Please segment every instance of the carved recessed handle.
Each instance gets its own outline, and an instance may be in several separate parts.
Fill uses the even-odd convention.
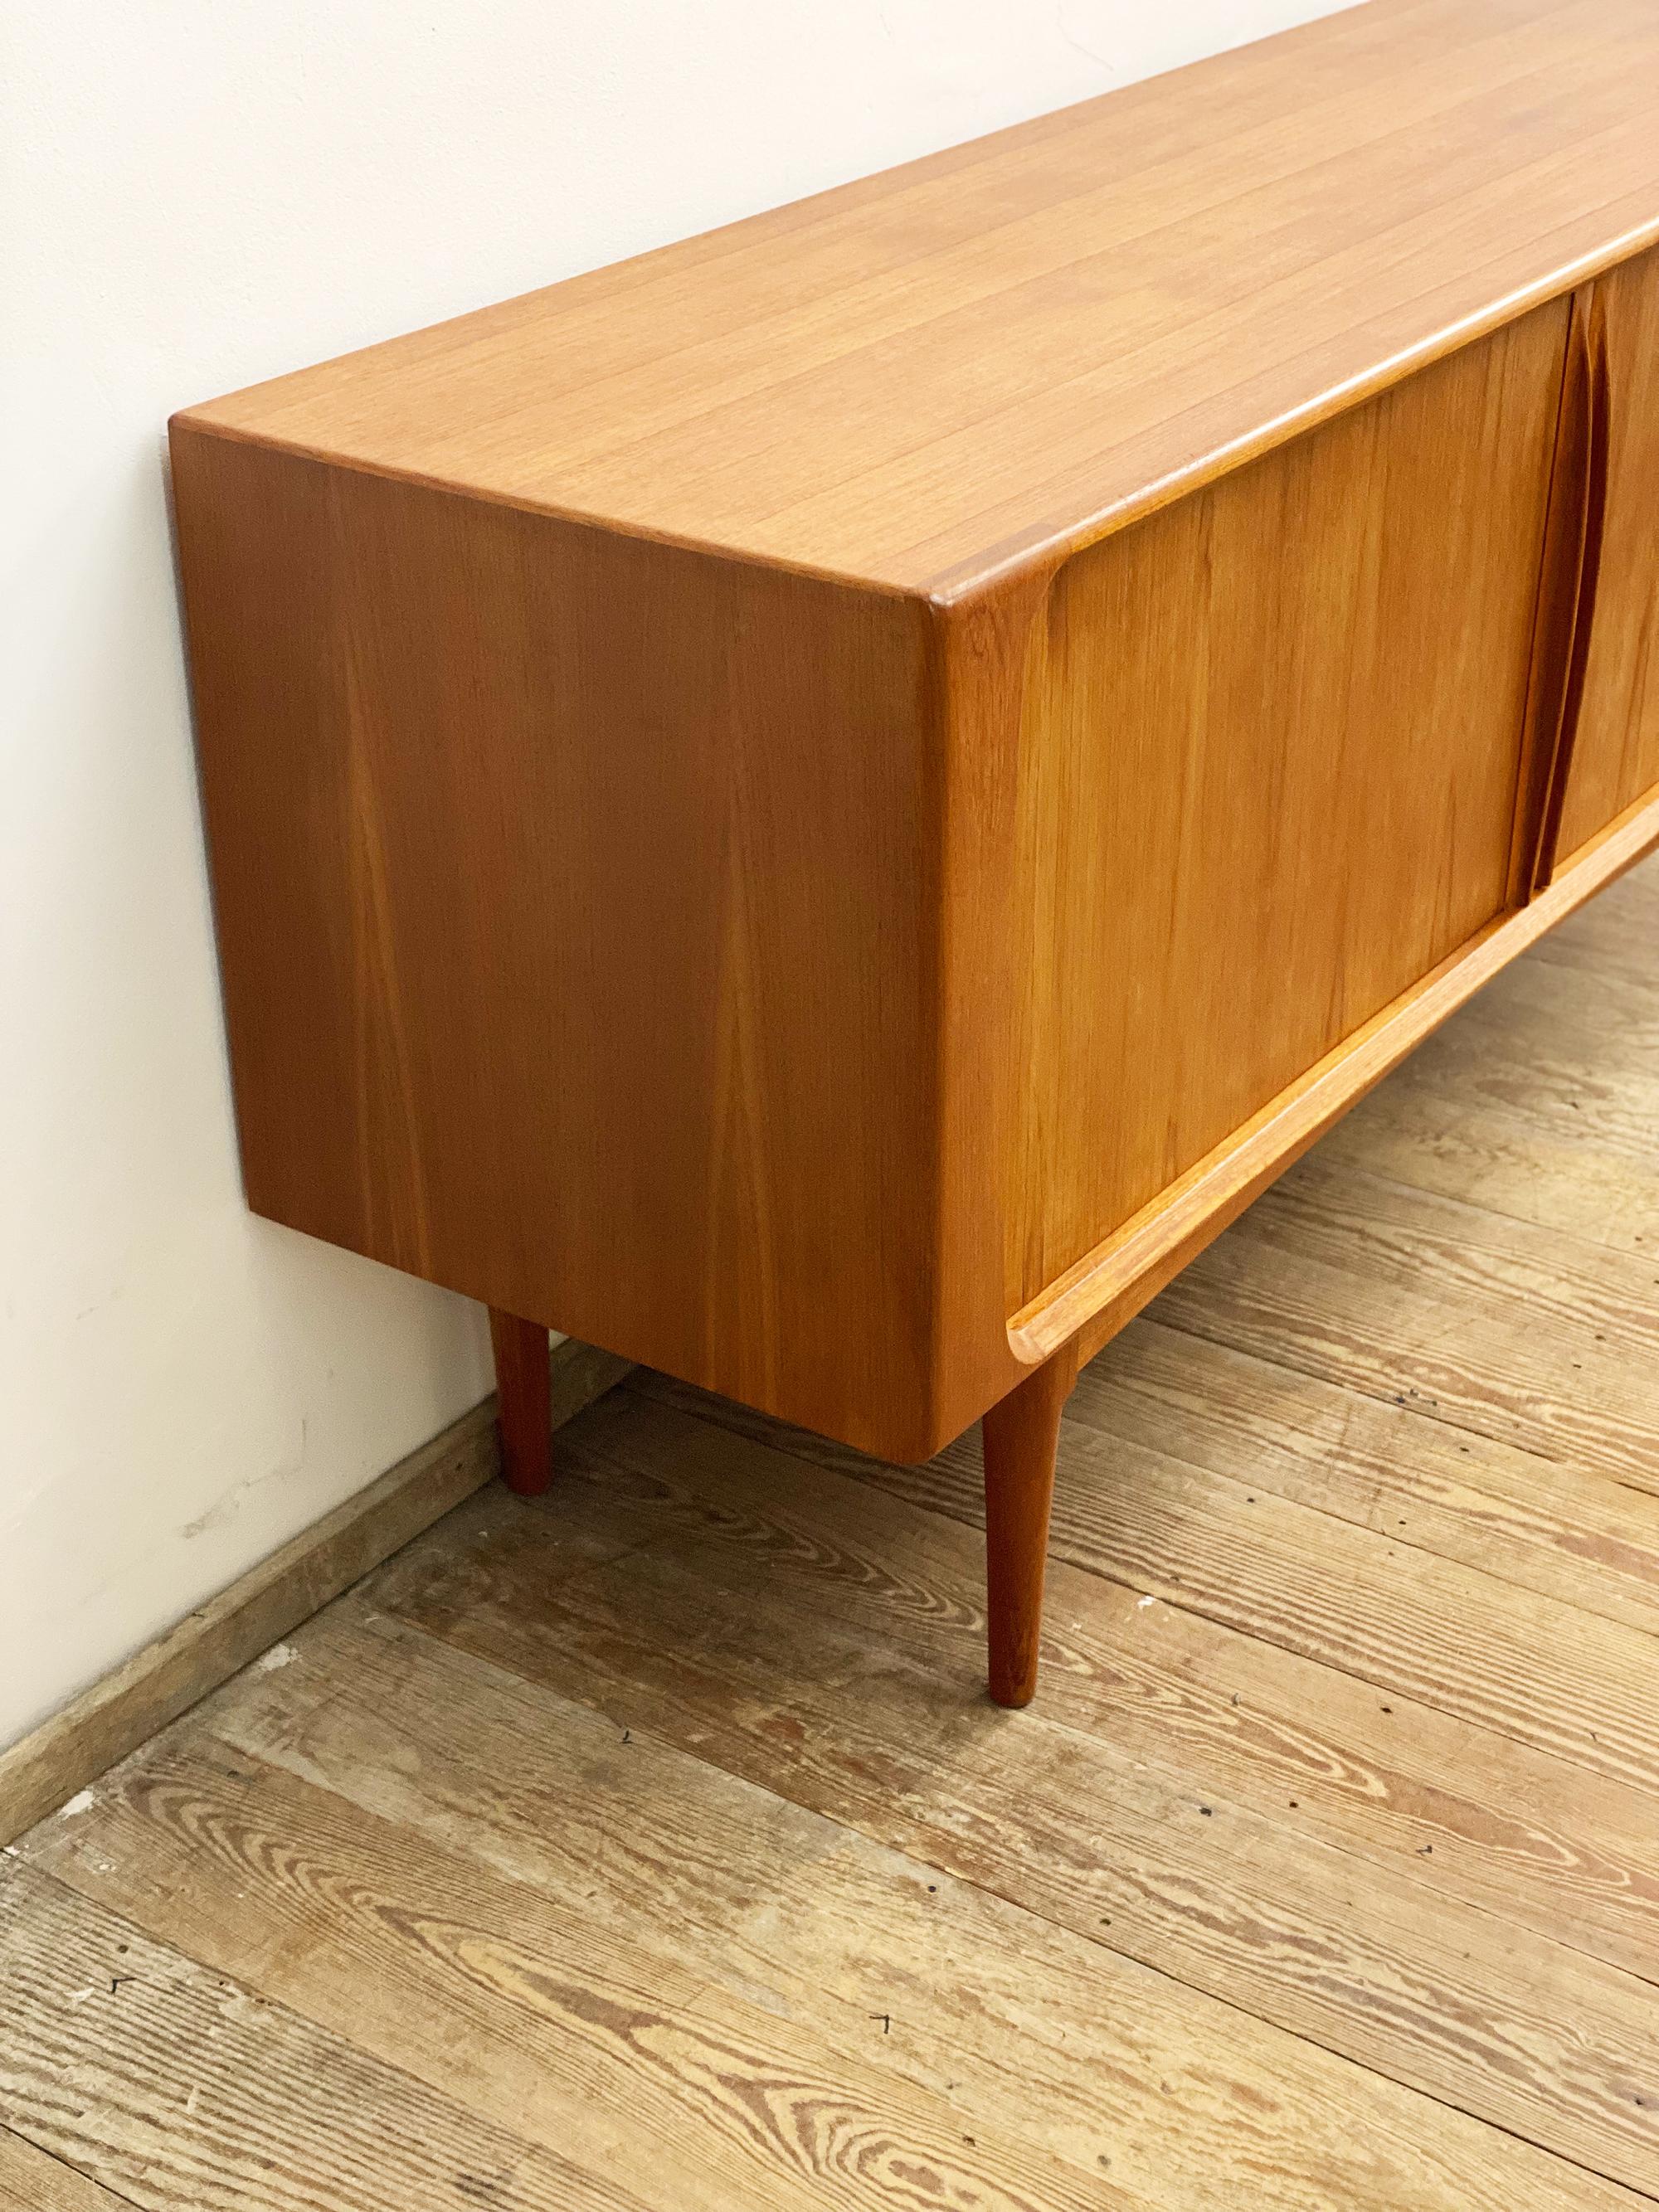
[[[1602,286],[1595,283],[1574,295],[1548,518],[1534,665],[1534,696],[1529,706],[1529,775],[1518,889],[1522,903],[1546,888],[1553,878],[1565,797],[1578,730],[1593,627],[1606,515],[1613,395]]]

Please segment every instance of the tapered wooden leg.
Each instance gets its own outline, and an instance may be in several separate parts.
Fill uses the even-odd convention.
[[[1073,1348],[1066,1346],[985,1414],[982,1425],[986,1514],[989,1696],[1000,1705],[1016,1708],[1030,1704],[1036,1689],[1046,1556],[1061,1410],[1075,1381],[1078,1363]]]
[[[537,1496],[546,1491],[551,1478],[550,1336],[547,1328],[491,1307],[489,1318],[498,1393],[498,1410],[504,1475],[510,1488],[520,1495]]]

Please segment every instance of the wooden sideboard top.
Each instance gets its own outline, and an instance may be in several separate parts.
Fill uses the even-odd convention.
[[[183,422],[537,510],[949,602],[1022,564],[1073,550],[1194,483],[1659,236],[1659,4],[1642,0],[1368,0],[1368,4],[819,196],[188,410]]]

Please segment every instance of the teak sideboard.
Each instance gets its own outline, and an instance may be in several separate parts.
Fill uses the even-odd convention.
[[[509,1479],[545,1482],[550,1325],[875,1454],[920,1459],[984,1416],[991,1693],[1011,1705],[1031,1696],[1059,1413],[1078,1366],[1436,1022],[1659,838],[1659,17],[1649,0],[1376,0],[1309,27],[727,228],[182,413],[171,432],[204,796],[246,1187],[258,1212],[483,1300],[491,1309]]]

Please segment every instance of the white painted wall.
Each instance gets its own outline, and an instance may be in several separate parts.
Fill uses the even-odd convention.
[[[0,685],[0,1744],[4,1744],[477,1400],[489,1387],[480,1310],[244,1214],[229,1113],[165,501],[162,425],[177,406],[751,212],[1326,11],[1329,0],[7,0],[0,23],[0,422],[5,575]]]

